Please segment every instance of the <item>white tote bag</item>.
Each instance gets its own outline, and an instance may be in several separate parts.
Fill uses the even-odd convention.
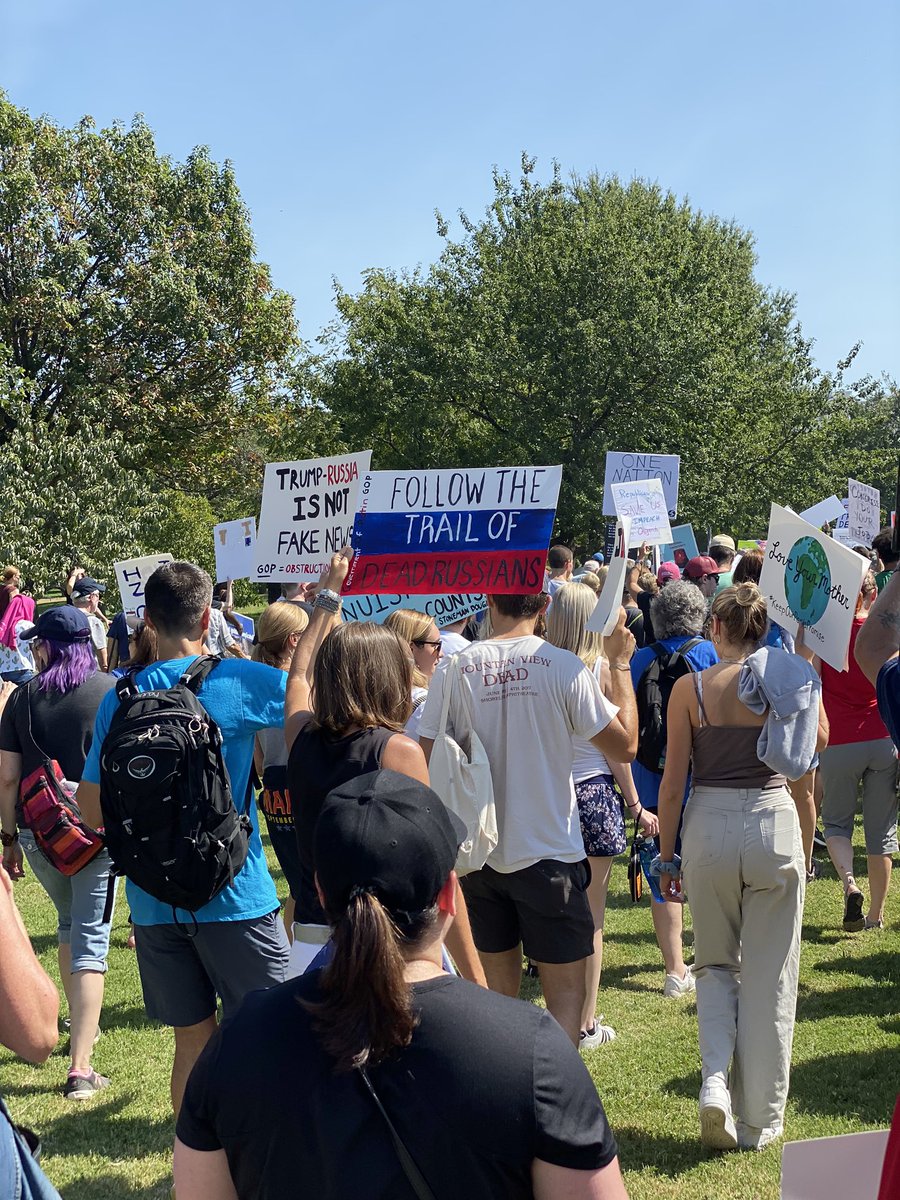
[[[447,665],[439,733],[434,740],[429,765],[430,785],[447,807],[465,824],[467,836],[460,849],[455,870],[460,876],[481,869],[498,842],[497,819],[490,765],[483,745],[474,730],[471,717],[470,700],[462,683],[458,661],[455,656]],[[451,698],[455,688],[459,694],[459,708],[467,721],[467,730],[457,729],[463,743],[469,746],[468,756],[458,742],[448,734],[447,727]]]

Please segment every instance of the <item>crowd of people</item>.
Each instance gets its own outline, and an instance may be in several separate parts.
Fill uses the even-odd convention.
[[[201,904],[168,902],[185,847],[155,865],[171,888],[150,889],[137,844],[125,884],[146,1016],[174,1029],[171,1101],[176,1120],[175,1189],[180,1200],[283,1197],[298,1180],[317,1197],[492,1196],[618,1200],[625,1195],[614,1135],[583,1059],[617,1036],[599,1011],[605,910],[613,860],[634,843],[656,843],[648,878],[665,998],[696,997],[700,1075],[698,1138],[710,1151],[761,1150],[784,1134],[805,889],[820,873],[814,851],[819,836],[844,887],[843,929],[863,933],[882,927],[897,837],[897,748],[900,743],[900,571],[886,530],[859,593],[846,672],[840,674],[770,620],[758,585],[763,556],[719,534],[703,556],[652,566],[645,546],[629,570],[617,622],[606,638],[586,628],[608,572],[599,554],[577,571],[569,548],[552,546],[542,593],[488,596],[486,613],[441,629],[430,616],[401,608],[383,624],[341,622],[341,591],[353,553],[345,547],[317,586],[286,585],[261,616],[249,655],[230,593],[189,562],[165,563],[147,581],[141,622],[103,616],[104,584],[73,567],[62,603],[39,614],[13,566],[0,584],[0,840],[0,1042],[32,1062],[46,1059],[55,1044],[59,996],[33,955],[12,894],[27,865],[58,912],[59,969],[69,1016],[70,1059],[62,1094],[84,1102],[116,1084],[94,1068],[121,847],[141,838],[111,799],[129,791],[148,798],[143,841],[166,837],[188,786],[172,763],[201,761],[204,787],[219,774],[188,839],[196,870],[225,858],[226,871]],[[488,762],[493,846],[478,869],[456,872],[474,833],[429,769],[448,736],[459,755],[461,788],[477,742]],[[64,844],[35,815],[38,797],[56,796],[72,818]],[[869,905],[854,874],[852,833],[861,786]],[[192,691],[187,747],[161,748],[185,690]],[[264,854],[262,823],[289,890],[282,909]],[[518,1001],[523,970],[537,973],[545,1007]],[[685,963],[683,903],[691,907],[694,963]],[[131,735],[130,759],[112,754]],[[112,777],[123,763],[134,782]]]

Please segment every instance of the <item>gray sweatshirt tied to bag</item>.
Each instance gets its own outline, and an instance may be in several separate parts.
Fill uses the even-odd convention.
[[[774,771],[792,780],[800,779],[816,764],[821,679],[807,659],[779,648],[765,647],[756,651],[745,660],[738,679],[738,699],[759,716],[768,710],[768,716],[759,736],[757,747],[759,759]]]

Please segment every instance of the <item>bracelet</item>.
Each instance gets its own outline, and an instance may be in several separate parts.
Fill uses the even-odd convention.
[[[330,589],[322,589],[316,596],[314,602],[313,607],[333,614],[337,612],[341,605],[341,598],[337,593]]]
[[[4,830],[0,830],[0,843],[4,848],[8,848],[18,841],[19,837],[18,831],[11,833]]]

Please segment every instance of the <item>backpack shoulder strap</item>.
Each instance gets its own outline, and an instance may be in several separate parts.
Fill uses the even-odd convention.
[[[200,687],[214,669],[222,660],[220,656],[211,655],[201,656],[194,660],[182,675],[178,681],[181,685],[185,686],[196,695]]]
[[[135,685],[133,672],[123,676],[117,680],[115,687],[116,697],[120,704],[125,700],[137,694],[138,690]]]
[[[683,659],[686,665],[692,673],[695,669],[691,664],[687,656],[689,652],[703,641],[702,637],[697,636],[690,639],[672,653],[670,662],[674,662],[679,659]]]

